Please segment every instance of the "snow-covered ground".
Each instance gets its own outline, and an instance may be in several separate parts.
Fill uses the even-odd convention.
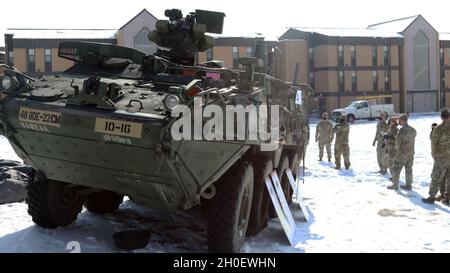
[[[247,239],[242,252],[450,252],[450,207],[437,203],[433,205],[422,204],[420,198],[427,196],[432,166],[432,159],[430,153],[429,131],[432,123],[441,121],[437,114],[411,116],[410,124],[417,129],[416,150],[414,166],[414,183],[412,192],[387,190],[386,186],[390,184],[386,176],[375,173],[378,169],[375,149],[372,145],[376,122],[358,121],[351,127],[350,138],[351,160],[352,165],[350,171],[336,171],[332,163],[318,163],[318,147],[313,141],[308,147],[306,177],[306,182],[302,186],[302,191],[311,216],[310,223],[297,222],[296,238],[297,244],[294,248],[290,246],[277,219],[271,220],[268,228],[258,235]],[[67,227],[54,230],[47,230],[34,226],[26,211],[28,207],[23,203],[17,203],[0,206],[0,252],[70,252],[66,248],[68,242],[75,241],[79,242],[82,252],[121,252],[113,245],[112,234],[127,229],[147,229],[153,231],[149,246],[136,252],[203,252],[207,250],[205,236],[205,222],[198,217],[199,211],[177,212],[171,215],[137,206],[130,201],[126,201],[115,215],[97,216],[85,211],[79,215],[77,221]],[[0,158],[17,159],[4,138],[0,138]],[[311,125],[311,140],[315,133],[315,124]],[[404,172],[400,181],[404,182]]]

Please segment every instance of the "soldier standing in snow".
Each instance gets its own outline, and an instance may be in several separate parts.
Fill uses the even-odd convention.
[[[380,168],[379,173],[383,174],[383,175],[387,173],[388,165],[386,156],[382,147],[383,143],[383,135],[389,130],[389,126],[386,121],[387,115],[389,115],[385,112],[380,115],[380,120],[377,125],[376,130],[376,134],[373,142],[373,146],[375,146],[376,144],[377,158],[378,164]]]
[[[326,112],[322,114],[322,120],[317,124],[316,128],[316,132],[315,139],[319,146],[319,161],[322,161],[324,150],[324,145],[326,148],[329,163],[331,160],[331,133],[333,126],[333,124],[328,119],[328,112],[327,114]]]
[[[408,124],[408,118],[405,114],[401,114],[398,120],[401,126],[402,126],[398,132],[396,140],[395,149],[395,154],[392,179],[393,185],[388,186],[387,189],[398,190],[400,174],[404,166],[405,169],[406,185],[399,186],[405,190],[412,190],[413,176],[413,172],[412,168],[414,160],[414,154],[415,138],[417,134],[416,130]]]
[[[341,116],[339,124],[336,124],[332,131],[331,141],[333,141],[334,135],[336,135],[335,148],[335,162],[336,166],[335,169],[341,169],[341,154],[344,158],[345,169],[348,170],[350,167],[350,161],[349,156],[350,158],[349,141],[349,130],[350,128],[347,122],[346,116]]]
[[[446,184],[443,180],[443,182],[441,182],[440,190],[439,188],[440,195],[436,196],[435,199],[437,201],[444,200],[445,196],[446,188]],[[430,140],[432,140],[432,134],[435,128],[438,124],[433,122],[432,127],[430,134]],[[448,177],[447,175],[446,179],[450,179],[449,175]]]
[[[384,147],[387,159],[387,163],[390,174],[393,176],[393,169],[395,154],[395,147],[396,137],[398,133],[398,127],[397,129],[398,124],[396,118],[392,117],[389,121],[390,127],[389,125],[389,130],[385,133],[384,134]]]
[[[436,200],[435,197],[439,189],[441,183],[447,182],[447,191],[446,195],[443,199],[443,203],[449,205],[450,193],[449,191],[450,187],[450,179],[448,179],[450,176],[450,114],[448,109],[443,109],[441,112],[442,123],[436,127],[433,131],[431,138],[431,149],[434,162],[432,173],[432,180],[430,185],[429,196],[428,198],[423,198],[422,201],[426,203],[432,204]]]

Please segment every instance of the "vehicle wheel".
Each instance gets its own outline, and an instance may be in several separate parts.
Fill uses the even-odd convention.
[[[59,226],[65,226],[73,222],[81,211],[84,200],[85,199],[77,195],[77,190],[66,183],[35,177],[34,181],[29,184],[27,189],[28,191],[26,201],[28,205],[28,213],[32,218],[33,222],[40,226],[47,228],[55,228]]]
[[[215,183],[217,192],[215,196],[210,203],[208,220],[207,237],[208,248],[210,252],[239,252],[244,241],[249,221],[252,202],[254,177],[252,165],[248,162],[244,161],[239,161],[229,170]]]
[[[85,203],[85,206],[90,213],[100,214],[111,213],[118,209],[119,205],[123,202],[123,196],[111,191],[100,191],[102,192],[97,192],[89,194]]]
[[[355,116],[353,115],[348,115],[347,118],[347,122],[352,123],[355,121]]]
[[[288,187],[290,187],[287,176],[285,172],[289,167],[289,160],[287,155],[283,155],[281,159],[278,167],[276,171],[278,176],[279,177],[281,186],[286,198],[287,188]],[[277,216],[275,208],[272,203],[270,203],[269,212],[269,217],[272,218],[276,218]]]
[[[273,169],[273,165],[272,161],[268,158],[259,158],[254,161],[254,186],[251,211],[247,232],[246,236],[252,236],[258,234],[262,230],[267,227],[268,223],[268,213],[270,201],[270,197],[267,188],[265,184],[265,179],[272,173]]]

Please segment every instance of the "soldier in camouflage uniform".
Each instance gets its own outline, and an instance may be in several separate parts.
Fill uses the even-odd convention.
[[[393,169],[395,154],[395,147],[396,137],[398,133],[398,127],[397,129],[398,124],[396,118],[392,117],[389,121],[390,127],[389,125],[389,130],[385,133],[383,138],[384,138],[383,142],[385,151],[387,158],[387,163],[390,174],[393,176]]]
[[[387,157],[385,153],[385,149],[382,148],[383,142],[383,135],[389,130],[389,126],[386,121],[387,115],[389,115],[385,112],[380,115],[380,120],[377,125],[376,130],[376,134],[373,142],[373,146],[375,146],[376,144],[377,158],[378,163],[380,170],[378,171],[382,174],[386,174],[387,172],[388,166],[387,161]]]
[[[432,155],[434,160],[434,164],[431,177],[432,179],[430,186],[429,195],[431,196],[422,199],[423,202],[431,204],[435,202],[435,197],[439,189],[441,183],[444,183],[445,179],[447,182],[447,193],[442,203],[449,204],[450,195],[449,191],[450,187],[450,180],[446,178],[450,177],[450,114],[448,109],[443,109],[441,113],[442,123],[436,127],[433,131],[431,138],[431,147]]]
[[[412,190],[413,174],[412,168],[414,159],[414,154],[415,138],[417,134],[416,130],[408,124],[408,118],[405,114],[401,114],[398,120],[401,126],[402,126],[398,132],[396,140],[395,149],[395,154],[392,179],[393,185],[389,186],[388,185],[388,189],[398,190],[398,187],[401,170],[405,167],[406,185],[399,186],[405,190]]]
[[[446,188],[446,183],[442,182],[439,190],[440,194],[441,195],[436,196],[435,199],[437,201],[444,200],[445,196]],[[435,128],[438,124],[437,123],[433,123],[429,138],[430,138],[430,142],[432,139],[432,134]],[[448,177],[447,175],[446,179],[450,179],[449,175]]]
[[[332,137],[331,141],[333,141],[334,135],[336,135],[335,148],[335,162],[336,166],[335,169],[341,169],[341,154],[344,158],[345,169],[348,170],[351,164],[349,159],[350,155],[349,144],[349,130],[350,128],[347,122],[346,116],[342,116],[339,123],[335,125],[332,131]]]
[[[316,132],[315,139],[319,146],[319,161],[322,161],[323,155],[324,145],[326,148],[329,163],[331,160],[331,132],[333,128],[333,124],[328,119],[328,113],[323,113],[322,116],[322,120],[317,124],[316,128]]]

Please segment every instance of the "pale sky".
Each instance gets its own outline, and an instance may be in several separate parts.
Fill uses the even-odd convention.
[[[3,35],[7,28],[107,28],[118,29],[140,11],[145,8],[158,18],[164,18],[164,10],[171,8],[181,9],[185,14],[196,9],[203,9],[223,12],[226,14],[224,26],[224,36],[256,36],[255,33],[261,33],[269,40],[277,39],[290,27],[365,27],[370,24],[420,14],[440,32],[450,32],[450,0],[372,0],[314,0],[306,1],[276,0],[272,1],[262,0],[168,0],[130,0],[126,1],[108,0],[78,0],[74,1],[26,0],[16,0],[12,1],[3,1],[0,14],[0,45],[4,44]]]

